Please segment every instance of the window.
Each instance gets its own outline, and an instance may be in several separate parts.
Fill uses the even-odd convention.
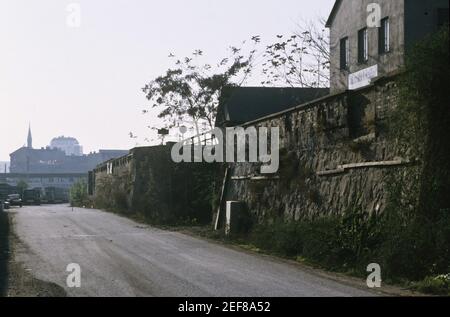
[[[448,28],[449,22],[449,9],[441,8],[440,7],[437,11],[437,22],[438,28],[442,28],[443,26],[447,26]]]
[[[348,69],[349,65],[349,42],[348,37],[344,37],[346,38],[341,39],[340,44],[340,68],[343,70]]]
[[[361,29],[363,30],[358,31],[358,63],[364,63],[368,61],[368,32],[367,28]]]
[[[379,29],[379,53],[381,54],[388,53],[390,50],[390,27],[389,18],[385,18],[381,20],[381,25]]]

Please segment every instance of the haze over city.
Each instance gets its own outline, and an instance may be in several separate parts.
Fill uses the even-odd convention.
[[[224,2],[203,0],[189,1],[176,0],[170,1],[77,1],[81,6],[81,27],[71,28],[67,26],[67,6],[72,1],[44,1],[2,0],[0,4],[0,33],[2,52],[0,62],[0,104],[3,121],[0,127],[0,161],[8,161],[10,153],[25,144],[29,122],[33,133],[34,146],[38,148],[47,146],[53,137],[63,135],[76,137],[87,153],[103,148],[128,149],[137,145],[150,145],[142,140],[154,133],[146,127],[157,123],[151,121],[151,115],[143,116],[141,110],[147,103],[141,88],[150,80],[164,73],[172,62],[167,56],[170,52],[180,56],[186,56],[196,49],[202,49],[210,61],[216,61],[226,55],[227,46],[236,45],[254,35],[261,35],[263,40],[271,41],[278,34],[287,34],[295,30],[297,22],[305,18],[326,17],[333,5],[333,0],[307,1],[286,0],[282,1],[241,1],[233,0]],[[128,133],[132,131],[138,138],[133,140]]]

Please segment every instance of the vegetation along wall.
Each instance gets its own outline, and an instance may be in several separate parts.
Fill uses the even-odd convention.
[[[195,164],[183,163],[177,164],[172,161],[170,154],[172,143],[167,145],[132,149],[129,155],[118,159],[107,162],[94,170],[93,199],[96,207],[119,212],[129,215],[139,216],[152,223],[171,224],[180,224],[187,223],[192,224],[211,223],[212,200],[218,164]]]

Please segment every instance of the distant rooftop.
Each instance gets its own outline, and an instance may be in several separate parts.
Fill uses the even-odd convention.
[[[78,140],[76,138],[72,137],[58,136],[60,137],[56,137],[51,140],[51,142],[57,141],[68,142],[72,142],[78,144]]]

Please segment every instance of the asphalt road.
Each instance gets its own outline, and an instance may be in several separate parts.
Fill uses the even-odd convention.
[[[65,205],[16,208],[14,229],[26,248],[16,255],[16,260],[21,262],[35,277],[44,281],[58,284],[66,290],[69,296],[243,296],[247,297],[288,296],[373,296],[372,292],[339,283],[283,261],[239,251],[176,232],[165,231],[143,225],[113,214],[96,210],[72,209]],[[68,273],[66,269],[69,263],[78,263],[81,268],[81,288],[68,288],[66,284]]]

